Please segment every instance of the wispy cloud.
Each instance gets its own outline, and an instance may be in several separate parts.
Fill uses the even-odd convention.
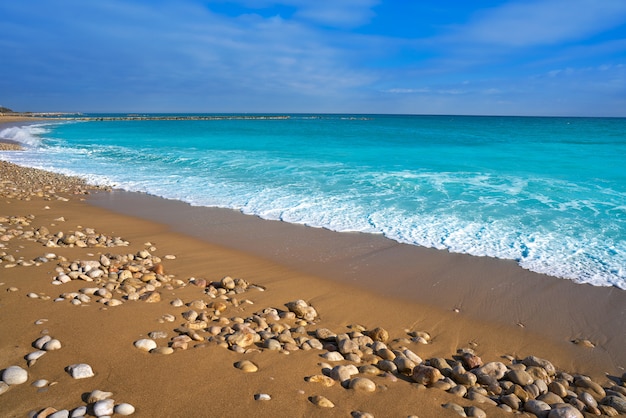
[[[517,1],[506,3],[502,6],[481,11],[464,26],[458,27],[453,32],[455,38],[467,43],[479,43],[518,47],[527,47],[541,45],[550,45],[561,42],[577,41],[622,24],[626,16],[626,3],[622,0],[535,0],[523,2]]]

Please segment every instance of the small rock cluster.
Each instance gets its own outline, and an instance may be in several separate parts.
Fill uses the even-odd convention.
[[[52,279],[52,284],[60,285],[73,281],[82,281],[90,285],[75,292],[62,293],[56,301],[68,300],[74,305],[80,305],[94,300],[107,306],[117,306],[127,301],[143,301],[149,303],[154,303],[161,300],[161,294],[157,289],[162,287],[169,290],[187,285],[172,275],[166,275],[160,257],[154,256],[146,249],[124,255],[105,254],[101,255],[98,260],[89,260],[61,261],[56,268],[57,275]]]
[[[118,403],[112,398],[113,393],[97,389],[86,395],[84,401],[85,405],[80,405],[70,410],[66,409],[58,410],[53,407],[47,407],[35,413],[34,418],[78,418],[87,416],[104,417],[109,417],[113,415],[128,416],[135,413],[135,407],[128,403]]]
[[[65,233],[62,231],[52,234],[47,227],[43,226],[36,228],[28,228],[36,218],[33,214],[25,216],[0,216],[0,248],[5,248],[13,239],[27,240],[40,243],[46,247],[53,248],[64,247],[97,248],[128,246],[128,242],[119,237],[113,237],[98,233],[92,228]],[[66,261],[62,258],[53,253],[47,253],[32,260],[26,260],[22,258],[16,258],[16,255],[0,251],[0,262],[6,268],[18,266],[37,266],[52,260]]]
[[[112,399],[113,393],[99,390],[94,390],[84,398],[86,405],[77,406],[70,411],[66,409],[58,410],[53,407],[47,407],[35,412],[30,415],[37,418],[75,418],[87,416],[105,417],[113,414],[122,415],[132,415],[135,411],[135,407],[127,403],[117,403]],[[60,341],[52,337],[44,332],[44,335],[36,339],[32,345],[38,351],[33,351],[24,357],[29,368],[32,366],[48,352],[61,349],[62,345]],[[2,370],[0,384],[0,394],[9,391],[11,386],[19,385],[27,382],[30,377],[28,371],[20,366],[14,365]],[[74,379],[86,379],[95,375],[90,365],[83,363],[78,363],[66,366],[65,371]],[[49,387],[58,384],[58,382],[50,382],[45,379],[36,379],[30,385],[39,390],[45,390]],[[43,324],[47,320],[38,320],[35,324]]]
[[[94,190],[107,188],[89,185],[81,178],[62,175],[32,168],[18,167],[17,165],[4,161],[0,161],[0,195],[6,198],[29,201],[34,197],[41,198],[45,200],[67,200],[67,195],[84,195]]]

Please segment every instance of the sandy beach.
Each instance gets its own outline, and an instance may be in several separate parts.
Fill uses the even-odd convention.
[[[380,236],[340,233],[260,219],[231,211],[196,207],[141,194],[91,188],[78,180],[0,162],[0,370],[17,366],[27,374],[26,382],[0,386],[0,416],[47,416],[52,410],[83,411],[92,416],[106,404],[92,391],[110,392],[116,406],[127,403],[134,407],[134,416],[297,416],[456,417],[462,413],[471,416],[584,416],[626,414],[626,291],[589,286],[525,271],[511,261],[469,256],[399,244]],[[88,364],[94,376],[76,379],[68,365]],[[47,349],[36,341],[45,335],[60,343]]]

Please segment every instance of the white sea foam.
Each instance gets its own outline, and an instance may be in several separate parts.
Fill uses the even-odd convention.
[[[37,124],[39,125],[16,126],[7,128],[0,130],[0,138],[17,142],[25,146],[32,147],[40,146],[42,142],[42,136],[50,131],[45,125]]]

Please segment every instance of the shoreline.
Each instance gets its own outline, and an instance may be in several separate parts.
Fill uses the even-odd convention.
[[[326,388],[304,378],[320,374],[321,350],[292,350],[290,356],[254,347],[246,353],[197,342],[198,349],[176,349],[173,355],[162,356],[138,352],[132,342],[159,328],[174,337],[182,318],[170,325],[154,320],[166,313],[180,314],[190,309],[187,305],[176,309],[169,303],[177,298],[190,302],[207,297],[191,278],[216,282],[225,276],[240,277],[266,290],[243,292],[228,310],[228,318],[247,316],[268,305],[284,311],[286,302],[303,298],[320,313],[314,322],[303,321],[309,334],[322,327],[341,333],[385,327],[396,347],[406,346],[425,360],[443,357],[453,362],[458,349],[471,348],[486,362],[503,361],[514,366],[529,355],[549,359],[558,369],[573,374],[584,373],[607,388],[618,381],[626,366],[625,329],[626,292],[613,288],[596,288],[525,271],[513,262],[451,253],[395,243],[381,236],[335,232],[256,218],[229,210],[202,208],[137,193],[87,190],[75,185],[66,189],[53,182],[38,170],[26,169],[29,191],[23,183],[14,196],[2,195],[0,216],[34,216],[23,221],[22,230],[44,224],[51,232],[91,229],[130,241],[129,248],[44,248],[41,243],[9,239],[0,251],[17,250],[14,255],[29,260],[51,250],[72,260],[93,258],[106,253],[135,253],[146,247],[159,254],[165,269],[186,285],[159,288],[163,300],[155,304],[127,301],[115,307],[99,302],[77,306],[45,299],[89,285],[76,280],[57,286],[50,284],[56,262],[9,268],[2,262],[0,353],[7,361],[0,369],[24,362],[23,356],[33,350],[32,343],[45,330],[63,342],[63,349],[44,357],[29,370],[29,384],[39,375],[59,383],[40,392],[28,385],[13,386],[1,397],[0,410],[15,416],[50,405],[60,409],[81,403],[80,395],[96,388],[113,392],[118,400],[133,403],[142,414],[191,415],[209,411],[222,416],[252,415],[269,416],[283,415],[318,416],[324,411],[310,399],[321,393],[337,405],[330,414],[346,416],[359,409],[377,416],[459,416],[441,405],[455,403],[466,409],[476,405],[492,416],[511,416],[498,407],[454,395],[442,387],[426,388],[400,373],[375,376],[376,393],[362,393],[336,385]],[[86,384],[70,379],[62,368],[77,361],[91,363],[97,375]],[[243,375],[232,364],[246,358],[260,365],[260,372]],[[183,394],[188,397],[184,406],[161,394]],[[410,339],[424,331],[432,338],[427,345]],[[255,401],[252,395],[262,392],[273,395],[269,402]],[[575,339],[588,340],[595,348],[570,342]],[[44,316],[51,321],[42,326],[33,323]],[[2,181],[19,181],[3,175]]]
[[[115,190],[90,195],[87,202],[100,208],[166,225],[174,231],[217,245],[265,259],[302,273],[332,282],[354,286],[376,294],[434,309],[443,313],[451,313],[494,326],[524,329],[563,345],[574,353],[579,350],[572,341],[588,340],[598,347],[593,350],[603,350],[607,358],[602,367],[624,370],[626,366],[626,292],[616,287],[598,287],[524,270],[513,261],[462,254],[398,243],[382,236],[362,233],[345,233],[269,220],[227,209],[195,207],[183,202],[164,199],[146,194]],[[583,363],[593,362],[591,356],[583,355]]]

